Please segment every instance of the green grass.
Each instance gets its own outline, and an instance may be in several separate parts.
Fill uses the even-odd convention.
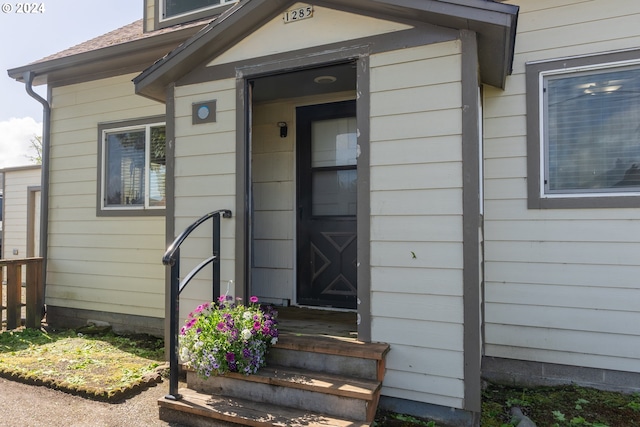
[[[5,331],[0,334],[0,375],[6,378],[34,384],[39,384],[101,400],[117,400],[127,396],[141,386],[158,379],[158,368],[164,364],[164,347],[163,340],[148,336],[126,337],[110,333],[99,335],[82,335],[70,330],[54,331],[49,332],[42,330],[24,329],[16,331]]]
[[[483,409],[481,425],[485,427],[508,427],[511,419],[509,412],[511,407],[516,406],[521,408],[524,414],[540,427],[572,427],[576,426],[593,427],[640,427],[640,395],[601,391],[589,388],[572,386],[526,388],[510,387],[492,384],[483,393]]]

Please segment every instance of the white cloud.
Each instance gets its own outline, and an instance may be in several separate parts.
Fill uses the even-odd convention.
[[[34,164],[31,158],[36,156],[35,150],[32,146],[30,141],[36,136],[42,136],[42,122],[36,122],[36,120],[30,117],[12,118],[6,121],[0,121],[0,168],[4,168]]]

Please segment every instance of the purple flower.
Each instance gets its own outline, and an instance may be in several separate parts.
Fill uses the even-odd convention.
[[[235,362],[235,354],[232,352],[227,352],[225,356],[225,358],[227,361],[227,362],[231,363]]]

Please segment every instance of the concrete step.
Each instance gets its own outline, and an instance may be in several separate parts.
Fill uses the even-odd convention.
[[[183,399],[176,401],[169,400],[163,398],[159,400],[160,414],[160,419],[166,422],[184,424],[195,427],[237,427],[238,425],[259,427],[268,426],[307,427],[370,427],[371,423],[329,416],[319,413],[266,403],[261,403],[243,399],[208,394],[186,388],[178,390]]]
[[[187,383],[189,388],[202,393],[215,394],[233,398],[242,398],[262,403],[276,404],[285,404],[289,407],[308,410],[338,417],[364,421],[374,419],[381,383],[375,380],[361,379],[279,366],[268,365],[255,374],[247,375],[232,373],[222,376],[216,376],[206,379],[199,378],[194,372],[187,372]]]

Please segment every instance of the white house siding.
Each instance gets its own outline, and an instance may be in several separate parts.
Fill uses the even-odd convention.
[[[462,408],[464,395],[463,326],[463,296],[461,97],[461,45],[459,40],[427,46],[400,50],[371,56],[371,120],[370,124],[371,186],[371,280],[372,340],[391,344],[383,390],[384,395],[458,408]]]
[[[29,227],[28,211],[29,197],[33,197],[29,191],[29,187],[39,187],[41,182],[41,166],[33,166],[29,167],[10,168],[4,170],[4,202],[2,259],[14,259],[25,258],[31,255],[27,252],[28,240],[28,225]],[[35,221],[32,225],[35,230]],[[35,211],[30,213],[35,215]]]
[[[485,182],[486,354],[490,356],[636,372],[640,371],[640,272],[640,209],[561,209],[527,210],[525,68],[526,62],[639,47],[640,43],[640,3],[636,0],[521,0],[508,2],[520,5],[514,72],[507,80],[506,91],[485,88]]]
[[[252,266],[252,293],[258,296],[260,300],[281,303],[285,300],[293,301],[295,250],[294,242],[295,226],[294,206],[295,202],[295,111],[289,102],[277,101],[254,106],[253,110],[252,141],[252,167],[254,211],[253,224],[253,242],[254,258]],[[288,122],[290,129],[286,138],[280,138],[279,129],[276,124],[281,121]]]
[[[98,161],[98,124],[161,115],[165,112],[164,105],[135,95],[131,79],[137,74],[131,74],[101,80],[52,88],[51,156],[50,166],[48,261],[46,303],[52,306],[164,318],[164,266],[160,263],[165,246],[164,217],[154,216],[130,217],[97,217],[96,212],[97,165]]]
[[[234,216],[230,219],[221,218],[221,256],[220,265],[223,284],[222,295],[226,292],[226,282],[234,280],[235,268],[236,142],[236,79],[228,79],[175,88],[175,207],[175,234],[177,235],[200,217],[210,212],[222,209],[230,209]],[[208,221],[193,233],[181,248],[181,271],[184,275],[211,254],[212,221]],[[212,300],[212,268],[205,268],[185,290],[181,299],[181,312],[183,317],[200,303]],[[216,100],[216,122],[192,125],[192,103]],[[230,287],[230,294],[234,294],[234,288]]]

